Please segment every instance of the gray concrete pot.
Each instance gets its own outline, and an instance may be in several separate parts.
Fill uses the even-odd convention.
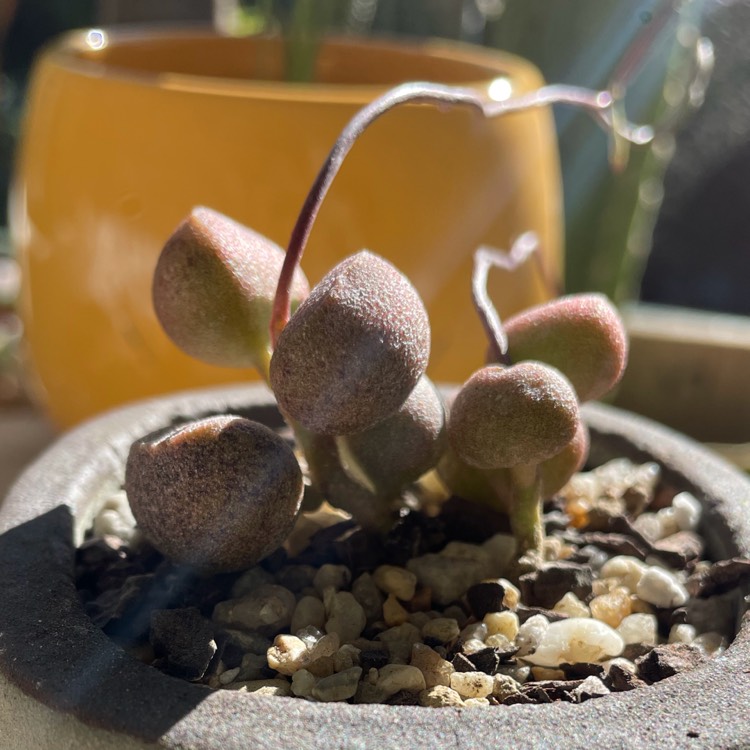
[[[726,653],[705,666],[644,689],[609,696],[578,705],[563,703],[470,710],[312,703],[297,699],[252,696],[232,691],[211,691],[167,676],[130,658],[90,622],[78,602],[73,579],[74,545],[98,497],[121,480],[123,459],[133,438],[168,423],[219,411],[243,412],[274,427],[282,422],[264,389],[244,387],[185,394],[121,409],[89,422],[61,439],[22,476],[0,510],[0,747],[18,750],[29,748],[130,750],[155,746],[185,750],[339,749],[534,748],[727,748],[750,747],[748,700],[750,693],[750,618],[746,614],[738,637]],[[593,459],[596,463],[618,455],[658,460],[675,486],[692,491],[705,504],[705,531],[712,556],[750,555],[750,481],[697,445],[651,422],[594,404],[584,410],[593,434]]]

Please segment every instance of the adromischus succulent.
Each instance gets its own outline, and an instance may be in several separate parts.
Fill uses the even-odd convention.
[[[284,251],[269,239],[211,209],[198,207],[181,223],[167,241],[159,257],[153,278],[152,293],[154,308],[162,327],[175,344],[189,355],[211,364],[236,367],[257,367],[265,376],[270,356],[269,326],[277,279],[283,262]],[[308,295],[308,285],[303,273],[297,268],[292,289],[293,307]]]
[[[578,402],[571,385],[563,375],[553,368],[538,362],[522,362],[509,367],[487,366],[474,373],[457,394],[452,406],[448,422],[448,435],[452,446],[458,456],[469,465],[482,469],[508,468],[522,464],[538,464],[560,452],[574,437],[580,421]]]
[[[591,293],[565,296],[528,309],[506,320],[504,326],[508,341],[508,353],[511,361],[536,360],[552,365],[562,372],[572,383],[581,402],[599,398],[610,390],[621,379],[627,360],[627,338],[622,320],[611,302],[602,294]]]
[[[446,446],[445,421],[445,411],[442,399],[436,388],[426,376],[422,376],[407,399],[396,412],[367,430],[343,437],[338,448],[343,448],[350,463],[356,465],[356,474],[363,475],[362,480],[366,485],[370,485],[377,494],[386,497],[393,497],[405,486],[414,482],[436,465]]]
[[[163,429],[137,440],[131,447],[126,466],[125,487],[131,509],[140,529],[157,549],[172,560],[206,571],[240,570],[249,567],[278,547],[291,529],[301,502],[303,490],[302,472],[292,450],[275,432],[261,424],[238,416],[225,415],[205,418],[179,427]]]
[[[365,430],[394,413],[405,401],[426,369],[430,346],[430,330],[426,311],[420,297],[409,281],[389,262],[369,251],[361,251],[336,265],[313,289],[310,295],[299,307],[280,334],[270,365],[270,384],[283,412],[309,430],[326,435],[344,435]]]

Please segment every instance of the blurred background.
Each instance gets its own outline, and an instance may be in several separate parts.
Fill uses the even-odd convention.
[[[304,81],[321,34],[327,33],[408,38],[440,37],[505,50],[525,57],[538,66],[547,81],[600,89],[621,84],[626,87],[625,107],[630,120],[656,124],[660,134],[649,148],[633,149],[626,170],[614,174],[607,161],[607,136],[582,112],[557,107],[554,118],[559,140],[564,199],[566,291],[605,291],[626,309],[636,301],[733,314],[733,348],[750,349],[750,338],[740,316],[749,316],[750,239],[750,111],[750,2],[739,0],[400,0],[0,0],[0,403],[23,403],[26,397],[17,355],[22,328],[12,306],[20,280],[7,230],[7,196],[16,145],[23,120],[25,95],[34,58],[52,38],[70,28],[127,24],[204,23],[232,35],[282,32],[289,41],[287,76]],[[716,64],[704,99],[696,80],[696,50],[702,35],[712,42]],[[750,440],[739,428],[727,436],[679,421],[674,425],[708,441],[737,443]],[[710,385],[693,369],[683,395],[690,400]],[[684,316],[674,325],[692,330],[706,322]],[[730,366],[744,380],[749,360],[739,357]],[[639,380],[633,388],[651,390],[656,401],[662,396],[652,385]],[[639,305],[632,326],[650,328],[651,319],[639,323]],[[710,328],[709,341],[727,335]]]

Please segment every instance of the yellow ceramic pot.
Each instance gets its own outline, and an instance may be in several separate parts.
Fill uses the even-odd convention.
[[[165,391],[253,377],[251,372],[213,368],[182,355],[160,330],[149,300],[151,276],[161,244],[193,205],[207,205],[249,225],[285,246],[297,213],[319,167],[344,124],[362,106],[390,86],[410,79],[472,85],[494,98],[521,94],[542,85],[538,71],[526,61],[499,52],[435,42],[403,45],[358,41],[330,41],[322,47],[315,84],[281,83],[282,53],[277,39],[230,38],[193,30],[162,32],[74,32],[43,54],[34,73],[11,203],[12,234],[24,272],[21,305],[32,379],[39,399],[59,426],[66,426],[112,405]],[[546,264],[553,275],[560,274],[561,204],[556,143],[550,111],[536,110],[486,122],[470,110],[409,106],[386,115],[357,144],[325,202],[302,264],[312,283],[345,255],[366,247],[390,259],[411,278],[425,299],[434,329],[430,374],[438,380],[462,380],[481,364],[486,344],[470,298],[471,256],[483,242],[504,248],[520,233],[534,229],[540,236]],[[547,297],[532,265],[512,275],[493,272],[490,290],[502,315]]]

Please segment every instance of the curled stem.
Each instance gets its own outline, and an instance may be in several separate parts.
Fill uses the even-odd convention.
[[[546,86],[524,95],[502,101],[489,100],[478,92],[470,89],[430,83],[407,83],[391,89],[361,109],[343,129],[317,176],[306,198],[291,234],[276,291],[270,325],[271,342],[274,347],[281,331],[289,320],[291,288],[294,271],[300,262],[315,220],[324,199],[345,158],[359,137],[370,125],[387,112],[405,103],[432,103],[444,108],[456,106],[469,106],[487,118],[558,104],[580,107],[590,113],[596,122],[612,133],[612,137],[623,139],[639,144],[649,142],[653,134],[650,129],[636,126],[613,115],[614,97],[608,92],[563,85]]]
[[[508,340],[498,313],[488,294],[487,287],[488,273],[493,266],[512,272],[538,251],[539,243],[537,235],[532,232],[526,232],[516,239],[509,252],[483,246],[475,250],[472,277],[472,298],[489,342],[491,356],[496,361],[507,365],[511,364],[508,354]]]

